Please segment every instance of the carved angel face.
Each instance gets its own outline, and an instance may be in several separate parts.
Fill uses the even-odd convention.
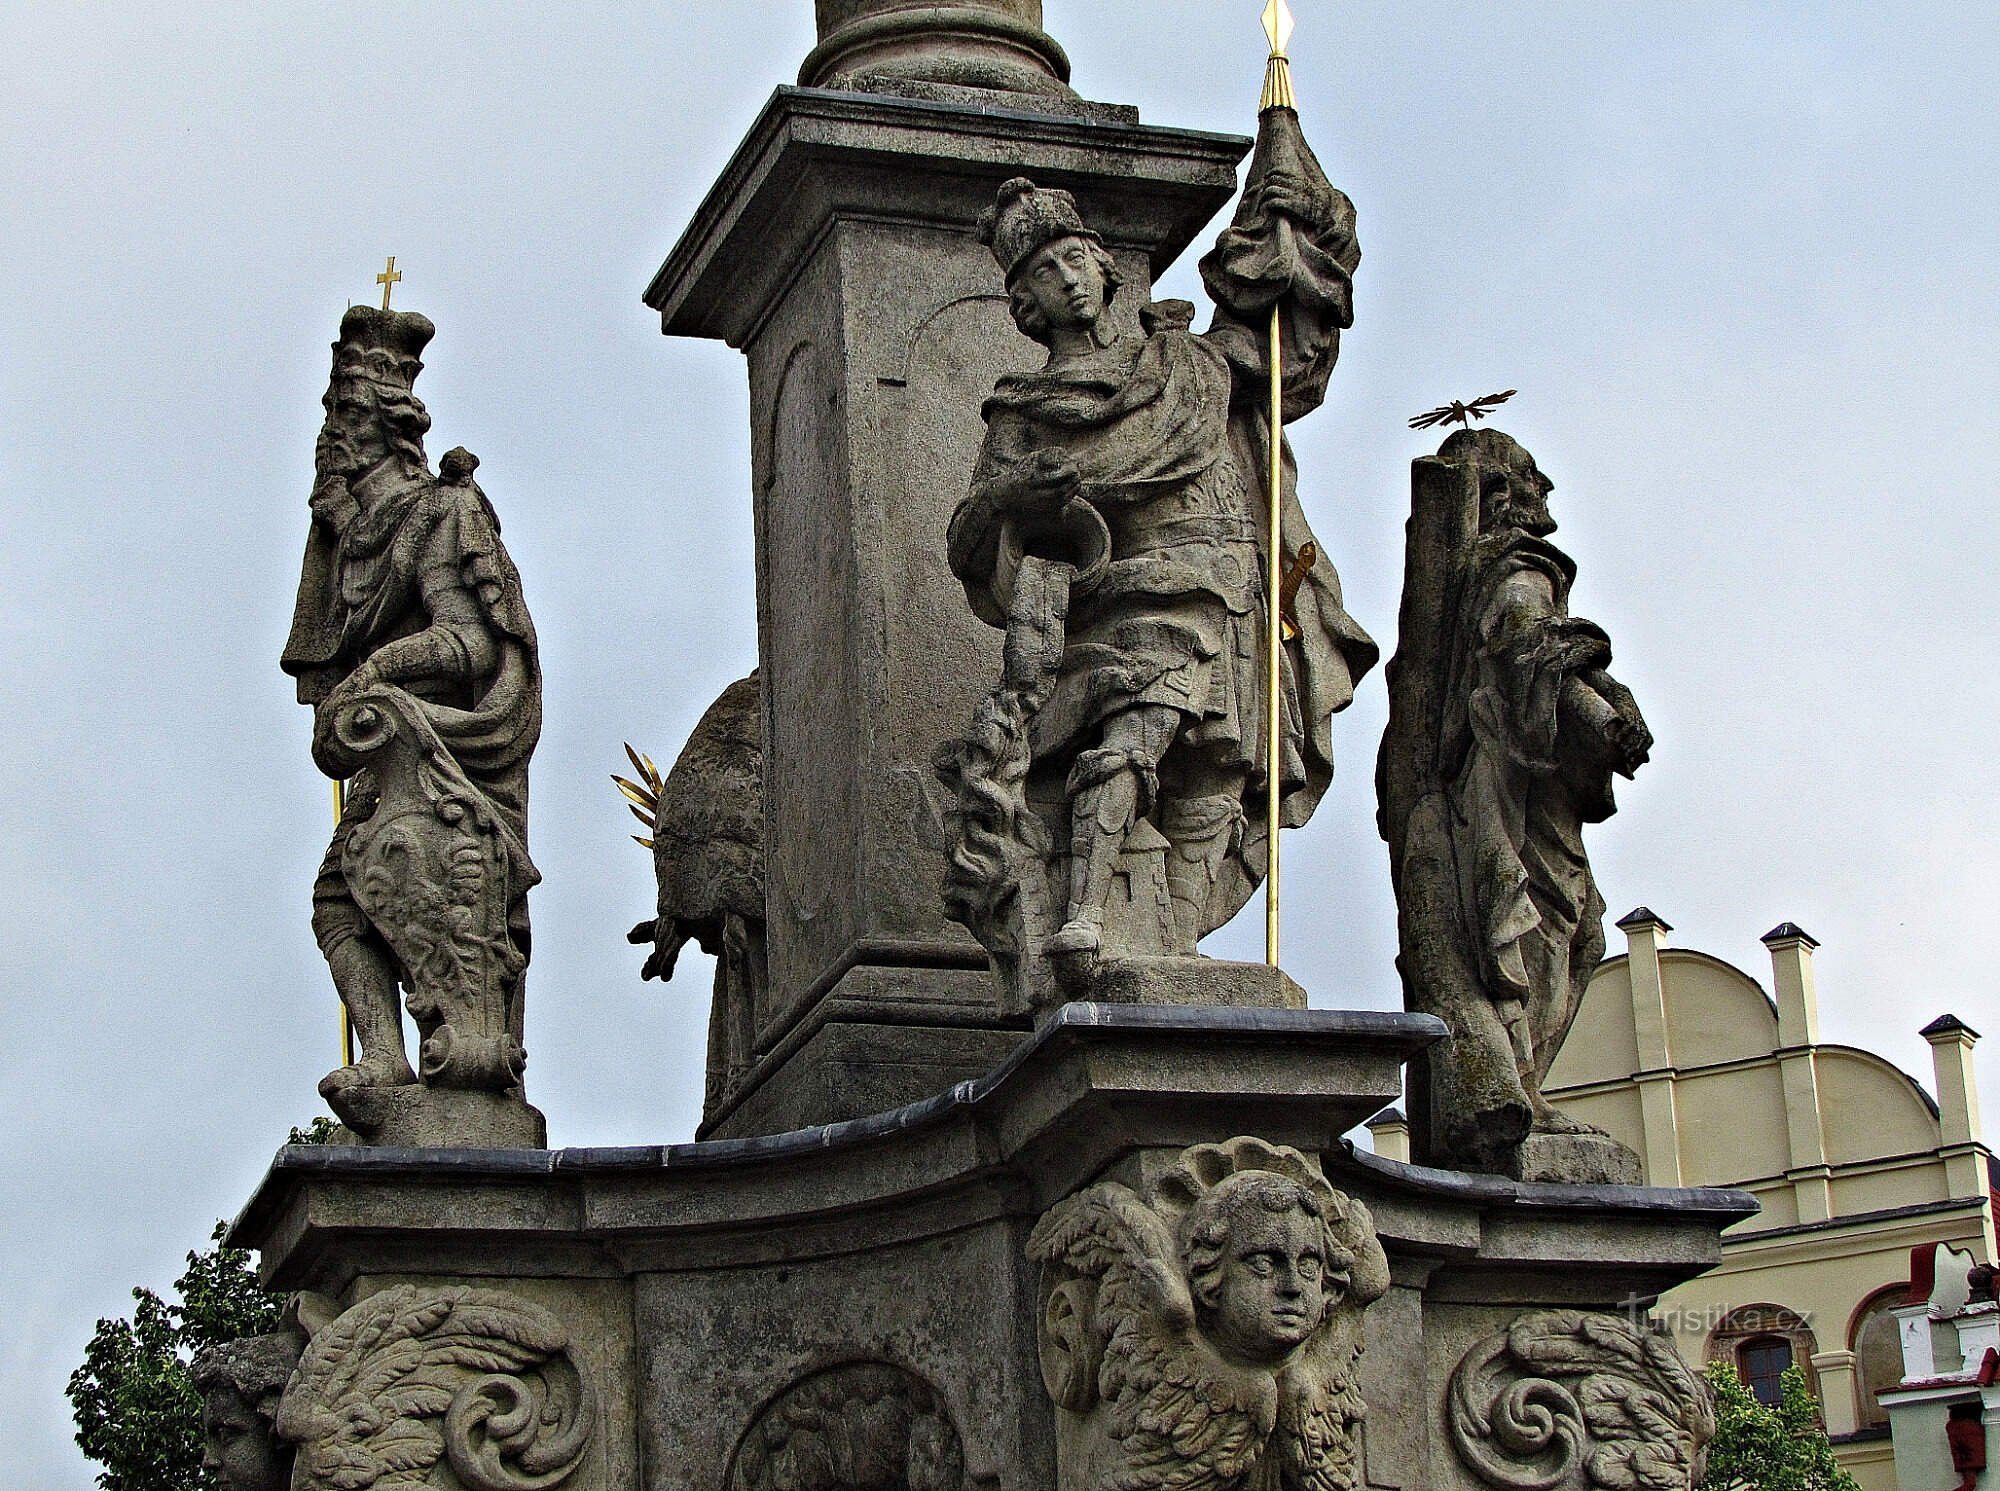
[[[290,1456],[274,1436],[271,1420],[245,1401],[241,1394],[225,1388],[206,1392],[202,1417],[204,1466],[227,1491],[285,1491],[290,1482]]]
[[[1349,1262],[1331,1246],[1324,1217],[1312,1196],[1292,1182],[1274,1175],[1245,1173],[1232,1178],[1214,1191],[1195,1220],[1188,1256],[1191,1289],[1203,1331],[1225,1356],[1247,1364],[1278,1366],[1319,1329],[1328,1308],[1345,1296]]]

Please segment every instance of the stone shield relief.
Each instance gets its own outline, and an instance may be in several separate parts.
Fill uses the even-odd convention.
[[[429,1290],[405,1284],[383,1291],[353,1307],[314,1336],[278,1409],[278,1432],[298,1445],[293,1491],[377,1491],[442,1484],[434,1475],[442,1462],[466,1491],[551,1491],[568,1480],[584,1460],[597,1426],[596,1394],[573,1352],[569,1331],[545,1309],[498,1290],[461,1286]]]

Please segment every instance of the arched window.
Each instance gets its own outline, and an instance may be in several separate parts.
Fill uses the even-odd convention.
[[[1795,1362],[1792,1342],[1781,1335],[1761,1335],[1744,1340],[1738,1347],[1736,1355],[1739,1375],[1759,1402],[1768,1407],[1777,1407],[1781,1400],[1781,1380],[1783,1372]]]
[[[1881,1288],[1865,1298],[1852,1317],[1849,1330],[1849,1346],[1856,1356],[1857,1423],[1862,1429],[1887,1427],[1890,1416],[1879,1402],[1879,1394],[1897,1387],[1905,1373],[1897,1323],[1891,1311],[1907,1302],[1908,1284],[1898,1283]]]
[[[1817,1395],[1819,1388],[1810,1360],[1819,1347],[1806,1320],[1794,1311],[1775,1304],[1763,1303],[1731,1309],[1709,1335],[1706,1351],[1707,1361],[1728,1360],[1759,1401],[1775,1407],[1780,1398],[1780,1377],[1789,1366],[1799,1366],[1806,1376],[1808,1389]]]

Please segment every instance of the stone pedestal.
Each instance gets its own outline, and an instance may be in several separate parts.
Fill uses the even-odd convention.
[[[1156,275],[1174,261],[1232,195],[1247,140],[1087,117],[838,90],[779,89],[646,293],[668,334],[720,338],[745,351],[750,375],[759,652],[763,673],[769,983],[754,1017],[755,1086],[787,1083],[787,1063],[770,1061],[815,1018],[936,1030],[940,1060],[899,1090],[870,1089],[902,1102],[987,1069],[993,1042],[951,1032],[1004,1029],[979,948],[941,913],[939,803],[931,763],[939,744],[958,735],[998,670],[1000,634],[974,618],[946,564],[946,521],[966,489],[983,432],[979,409],[1000,374],[1037,365],[1042,351],[1014,328],[995,266],[974,225],[1002,181],[1021,173],[1074,192],[1127,278],[1113,310],[1134,319]],[[823,7],[839,38],[877,6]],[[773,1123],[798,1107],[765,1099]],[[910,969],[933,975],[912,1000]]]
[[[1047,1286],[1025,1248],[1038,1217],[1094,1182],[1143,1187],[1191,1147],[1245,1135],[1302,1151],[1340,1192],[1369,1208],[1389,1265],[1388,1289],[1367,1308],[1358,1382],[1367,1408],[1357,1485],[1418,1491],[1475,1491],[1494,1446],[1479,1438],[1480,1414],[1521,1368],[1506,1352],[1510,1325],[1568,1320],[1622,1341],[1629,1312],[1715,1262],[1720,1230],[1755,1209],[1741,1192],[1538,1185],[1405,1166],[1351,1150],[1339,1136],[1398,1095],[1402,1062],[1443,1033],[1435,1019],[1400,1014],[1067,1005],[991,1075],[875,1117],[765,1138],[608,1150],[520,1152],[301,1148],[283,1150],[230,1237],[259,1251],[268,1283],[325,1294],[359,1328],[315,1338],[321,1378],[335,1382],[389,1316],[427,1330],[444,1313],[507,1327],[534,1347],[515,1375],[560,1408],[544,1432],[574,1469],[564,1491],[718,1491],[775,1486],[819,1452],[812,1425],[843,1424],[844,1450],[888,1458],[883,1484],[1046,1490],[1059,1485],[1056,1420],[1037,1346]],[[467,1463],[492,1441],[440,1409],[436,1432]],[[894,1469],[919,1438],[942,1480]]]

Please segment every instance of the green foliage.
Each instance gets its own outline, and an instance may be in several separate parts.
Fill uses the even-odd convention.
[[[1818,1404],[1809,1391],[1803,1371],[1796,1366],[1785,1370],[1781,1380],[1781,1403],[1773,1409],[1761,1405],[1741,1381],[1730,1362],[1711,1363],[1706,1374],[1716,1393],[1718,1428],[1709,1449],[1706,1472],[1695,1491],[1860,1491],[1857,1481],[1837,1464],[1821,1422]]]
[[[193,1357],[209,1346],[278,1328],[285,1299],[260,1287],[246,1252],[220,1245],[227,1224],[217,1222],[207,1252],[189,1252],[170,1304],[145,1287],[133,1289],[135,1308],[131,1319],[99,1319],[82,1363],[67,1382],[80,1447],[87,1457],[104,1468],[96,1480],[103,1491],[217,1491],[218,1483],[202,1468],[201,1398],[188,1373]],[[328,1143],[335,1125],[321,1117],[306,1130],[292,1129],[288,1143]]]

